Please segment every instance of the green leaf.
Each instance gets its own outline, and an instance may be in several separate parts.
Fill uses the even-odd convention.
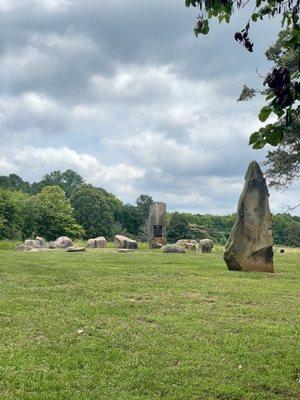
[[[272,90],[271,93],[268,94],[266,98],[266,101],[270,100],[275,97],[275,94]]]
[[[260,112],[258,117],[261,122],[265,122],[268,118],[272,111],[272,109],[270,107],[266,106],[262,108]]]
[[[271,132],[266,135],[266,139],[265,139],[267,143],[271,144],[272,146],[276,146],[281,143],[282,137],[282,127],[280,127],[273,129]]]

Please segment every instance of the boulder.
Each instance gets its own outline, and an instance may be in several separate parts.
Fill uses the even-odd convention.
[[[197,250],[198,248],[198,242],[196,240],[192,239],[181,239],[177,241],[176,244],[186,249],[191,250]]]
[[[231,233],[225,248],[224,259],[229,270],[246,271],[274,272],[273,259],[273,249],[272,220],[268,202],[269,195],[267,186],[261,170],[257,162],[252,161],[249,166],[245,176],[245,182],[243,190],[239,200],[237,212],[237,219]]]
[[[19,252],[24,251],[28,251],[32,250],[32,247],[28,246],[24,244],[18,244],[15,248],[15,250]]]
[[[28,239],[26,240],[25,241],[25,246],[27,246],[31,248],[42,248],[42,245],[40,241],[35,239]]]
[[[55,241],[55,247],[53,248],[63,248],[74,247],[74,243],[73,242],[69,237],[63,236],[58,238]]]
[[[48,245],[49,249],[54,249],[58,248],[57,245],[56,241],[50,241]]]
[[[150,249],[159,249],[166,245],[166,239],[163,237],[154,237],[150,239],[149,246]]]
[[[168,244],[162,247],[163,254],[164,253],[185,253],[185,249],[183,247],[176,244]]]
[[[66,252],[85,252],[86,250],[86,248],[84,247],[78,247],[72,246],[74,247],[68,247],[66,250]]]
[[[133,249],[137,249],[138,248],[138,244],[137,241],[121,235],[115,235],[114,240],[115,243],[117,248]]]
[[[90,239],[87,242],[87,247],[90,248],[105,248],[107,246],[107,242],[105,238],[102,236],[99,237]]]
[[[201,241],[200,239],[198,251],[201,253],[211,253],[212,249],[213,249],[214,243],[211,239],[202,239]]]
[[[42,248],[47,248],[47,244],[44,238],[43,238],[39,236],[38,235],[35,239],[35,240],[40,242]]]

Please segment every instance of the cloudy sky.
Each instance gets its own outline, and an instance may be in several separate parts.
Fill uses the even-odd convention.
[[[28,181],[40,180],[42,175],[56,169],[73,169],[80,173],[88,183],[103,187],[119,196],[123,201],[133,203],[140,193],[150,193],[155,200],[167,202],[169,210],[188,210],[194,212],[221,214],[234,212],[243,182],[243,176],[250,160],[263,161],[265,151],[253,151],[248,146],[248,135],[258,127],[257,113],[262,104],[262,98],[239,104],[236,100],[244,83],[258,88],[261,83],[255,68],[263,75],[271,67],[265,62],[264,51],[273,41],[280,26],[274,21],[257,25],[252,35],[255,42],[255,52],[251,55],[233,41],[233,33],[243,27],[251,10],[236,14],[232,24],[213,24],[209,36],[196,39],[192,30],[196,15],[195,9],[185,9],[183,0],[0,0],[1,23],[0,34],[0,174],[17,173]],[[286,192],[271,191],[270,205],[273,212],[281,212],[284,206],[295,204],[300,196],[300,185],[295,185]]]

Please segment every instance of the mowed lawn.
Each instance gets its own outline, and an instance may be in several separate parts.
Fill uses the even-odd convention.
[[[42,399],[99,400],[154,400],[158,399],[179,400],[247,400],[300,399],[299,350],[299,294],[300,252],[290,251],[275,256],[276,274],[229,272],[223,262],[221,249],[211,254],[164,254],[157,250],[142,249],[130,254],[117,254],[113,249],[89,250],[85,253],[45,252],[18,253],[8,250],[0,250],[0,360],[0,399],[27,400]]]

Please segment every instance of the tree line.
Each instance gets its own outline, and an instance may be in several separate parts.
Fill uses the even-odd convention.
[[[135,204],[125,204],[113,194],[108,192],[104,189],[86,183],[80,175],[73,170],[55,171],[45,175],[41,181],[32,183],[27,182],[17,175],[0,176],[0,239],[19,240],[25,239],[39,235],[48,240],[52,240],[62,235],[86,239],[102,235],[111,240],[115,234],[123,234],[144,241],[148,239],[147,224],[149,208],[153,201],[151,196],[143,194],[138,197]],[[217,243],[225,245],[236,218],[235,214],[222,216],[185,213],[167,213],[167,223],[168,241],[173,242],[185,238],[194,239],[211,238]],[[273,231],[275,243],[290,246],[300,247],[300,218],[286,214],[275,214],[273,218]]]

